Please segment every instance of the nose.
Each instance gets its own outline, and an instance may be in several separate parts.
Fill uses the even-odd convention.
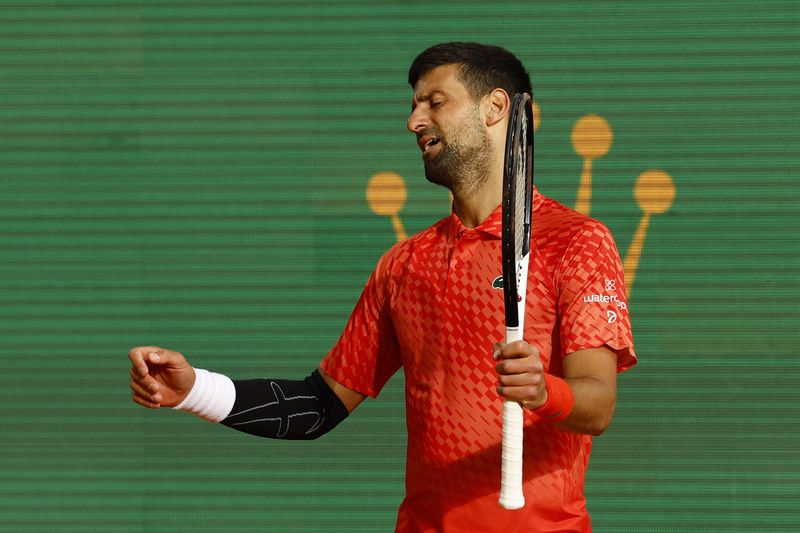
[[[415,134],[425,129],[429,125],[429,121],[422,108],[422,106],[417,106],[411,113],[407,121],[407,129],[411,132]]]

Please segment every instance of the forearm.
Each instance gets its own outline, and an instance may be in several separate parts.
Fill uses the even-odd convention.
[[[331,430],[348,415],[348,410],[317,372],[313,373],[302,381],[261,379],[233,381],[222,375],[198,369],[195,384],[186,399],[175,408],[184,410],[213,422],[219,422],[234,429],[265,438],[304,440],[315,439]]]
[[[237,394],[236,401],[230,413],[222,422],[225,426],[257,436],[268,438],[299,440],[309,440],[318,438],[332,429],[348,416],[348,410],[316,371],[302,381],[256,379],[252,380],[234,381]]]
[[[521,405],[533,411],[541,418],[565,431],[584,434],[599,435],[606,430],[614,413],[616,400],[616,353],[605,347],[585,349],[569,354],[564,360],[563,377],[544,372],[535,349],[524,344],[520,346],[508,345],[502,348],[512,357],[496,365],[500,376],[500,386],[497,391],[507,399],[519,401]],[[524,358],[513,358],[514,354],[529,355]]]
[[[571,412],[565,419],[557,423],[558,428],[569,432],[594,435],[600,435],[608,428],[614,412],[616,401],[616,391],[607,383],[593,377],[566,378],[566,380],[572,391],[574,402]]]

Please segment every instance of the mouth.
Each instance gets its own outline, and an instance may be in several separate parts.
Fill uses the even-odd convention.
[[[424,155],[428,153],[433,146],[439,144],[440,139],[436,137],[426,135],[418,138],[418,144]]]

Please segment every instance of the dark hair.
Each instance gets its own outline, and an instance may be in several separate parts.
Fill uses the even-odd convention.
[[[503,88],[512,98],[516,93],[525,92],[532,94],[530,76],[516,56],[501,47],[471,42],[452,42],[434,45],[418,55],[409,68],[408,81],[413,89],[420,77],[436,67],[454,64],[460,65],[458,77],[474,99],[481,98],[497,88]]]

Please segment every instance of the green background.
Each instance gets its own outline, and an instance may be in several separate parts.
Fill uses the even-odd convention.
[[[670,174],[678,193],[669,211],[652,219],[630,299],[640,364],[621,377],[616,419],[607,433],[596,440],[586,488],[596,531],[797,530],[800,526],[799,242],[798,62],[800,11],[795,1],[559,2],[337,2],[242,1],[213,3],[173,1],[1,2],[0,7],[0,514],[0,530],[17,532],[303,531],[390,532],[403,491],[405,438],[401,374],[334,432],[313,443],[260,440],[168,410],[150,412],[129,401],[127,351],[133,346],[153,343],[179,350],[196,365],[239,377],[305,377],[335,341],[375,261],[396,240],[390,221],[371,212],[363,194],[372,174],[395,171],[405,178],[409,196],[400,217],[411,234],[449,213],[447,193],[424,182],[418,148],[404,128],[410,100],[405,71],[417,52],[438,41],[474,40],[499,44],[517,53],[531,72],[542,119],[537,134],[537,180],[542,193],[574,205],[582,164],[569,139],[579,117],[595,112],[607,120],[615,133],[611,151],[594,162],[593,215],[610,226],[624,255],[642,214],[633,195],[637,175],[654,168]]]

